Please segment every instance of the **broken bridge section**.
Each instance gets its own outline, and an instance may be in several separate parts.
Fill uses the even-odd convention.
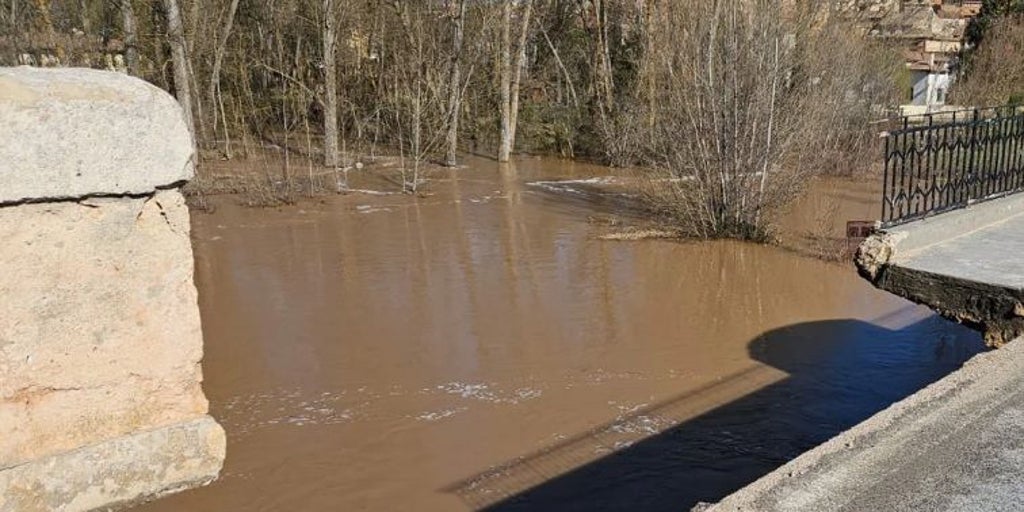
[[[1024,110],[1016,106],[935,114],[901,119],[901,126],[886,134],[885,163],[882,216],[877,232],[860,246],[856,261],[861,274],[882,289],[931,307],[942,315],[984,331],[987,344],[995,347],[1024,334],[1024,198],[1019,193],[1024,191]]]
[[[222,427],[207,415],[208,405],[201,388],[202,339],[189,234],[189,213],[178,187],[193,176],[193,143],[175,99],[155,87],[125,75],[89,70],[0,68],[0,238],[5,242],[0,261],[0,511],[107,509],[212,481],[220,471],[226,451]]]

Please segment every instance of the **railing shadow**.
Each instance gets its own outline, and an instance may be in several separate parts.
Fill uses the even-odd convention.
[[[473,510],[501,511],[688,510],[699,503],[716,501],[956,369],[984,348],[979,335],[963,327],[932,316],[896,331],[858,320],[836,320],[797,324],[762,334],[748,344],[749,355],[759,364],[700,389],[667,400],[455,484],[444,490],[455,493]],[[656,425],[651,435],[623,447],[622,425]]]

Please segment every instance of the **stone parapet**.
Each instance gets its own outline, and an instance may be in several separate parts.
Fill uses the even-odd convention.
[[[142,81],[118,74],[87,70],[0,68],[0,237],[5,243],[0,255],[0,512],[31,510],[94,510],[144,500],[178,489],[209,482],[217,476],[224,458],[224,431],[207,415],[208,405],[201,388],[202,337],[193,270],[188,209],[177,187],[192,176],[193,143],[176,102],[169,95]]]
[[[193,144],[180,107],[167,93],[144,81],[116,73],[84,69],[42,69],[19,67],[0,69],[0,204],[51,199],[72,199],[102,195],[145,194],[189,180],[193,175]]]

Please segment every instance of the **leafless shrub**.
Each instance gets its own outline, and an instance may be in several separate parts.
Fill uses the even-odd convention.
[[[868,172],[880,153],[879,122],[885,119],[887,110],[899,102],[899,82],[904,70],[903,60],[896,49],[875,39],[867,38],[855,28],[859,20],[833,16],[827,21],[799,22],[795,56],[796,68],[791,78],[794,90],[803,97],[798,139],[785,164],[794,167],[809,167],[810,173],[847,176]],[[821,16],[811,8],[812,21]]]
[[[694,237],[731,237],[762,240],[771,236],[770,216],[797,196],[809,176],[821,172],[834,151],[849,159],[849,150],[867,141],[871,108],[882,95],[874,90],[883,88],[884,75],[875,71],[886,63],[857,59],[855,68],[838,72],[843,66],[822,58],[822,49],[852,44],[828,14],[811,7],[784,15],[775,2],[764,0],[717,0],[681,9],[663,9],[653,16],[642,78],[644,94],[636,98],[627,118],[641,127],[630,130],[646,164],[652,167],[643,193],[651,205]]]
[[[446,82],[444,53],[440,49],[443,45],[441,38],[443,31],[438,27],[439,13],[428,5],[417,2],[394,1],[394,13],[404,30],[404,38],[395,41],[395,49],[391,57],[397,63],[387,85],[387,125],[397,140],[397,148],[402,161],[402,185],[405,192],[416,193],[423,180],[422,171],[424,161],[432,155],[438,155],[447,135],[447,124],[449,117],[445,108],[449,100]]]
[[[203,162],[197,172],[195,178],[186,185],[183,191],[191,207],[199,211],[213,210],[212,198],[216,196],[231,195],[244,205],[258,207],[277,206],[296,203],[301,197],[311,197],[336,193],[335,169],[319,165],[315,161],[316,157],[298,153],[287,153],[279,148],[265,147],[246,157],[238,157],[232,160],[208,159]]]

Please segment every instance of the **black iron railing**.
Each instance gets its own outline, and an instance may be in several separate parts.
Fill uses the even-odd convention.
[[[1024,109],[1016,107],[995,107],[901,117],[885,135],[885,164],[882,218],[882,226],[891,226],[1016,192],[1024,191]]]

